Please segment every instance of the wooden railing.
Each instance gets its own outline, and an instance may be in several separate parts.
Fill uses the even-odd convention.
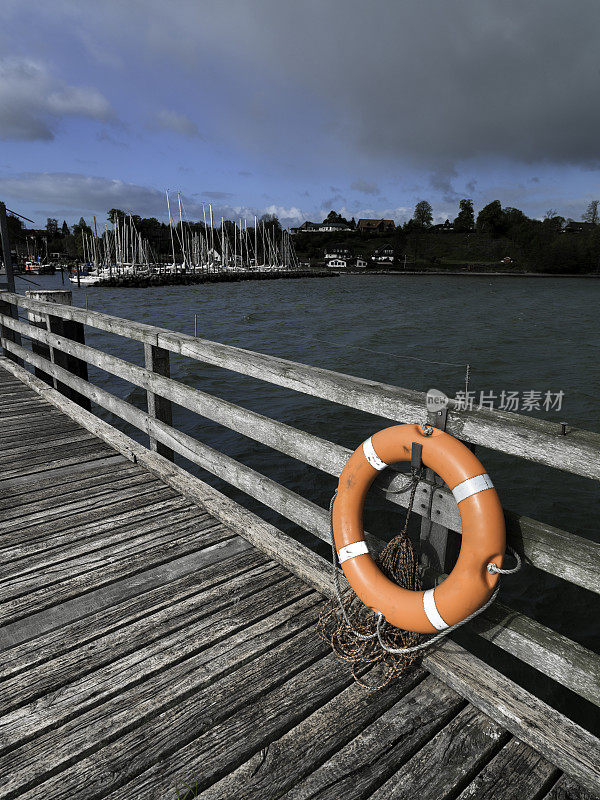
[[[172,402],[332,476],[339,475],[351,451],[342,446],[178,382],[168,376],[170,352],[398,422],[426,421],[425,394],[281,359],[85,309],[5,292],[0,293],[1,342],[7,357],[29,363],[49,383],[64,387],[82,406],[91,401],[148,434],[151,450],[171,462],[175,452],[239,489],[321,539],[330,542],[328,511],[297,493],[173,427],[171,411]],[[563,435],[560,425],[507,412],[459,409],[450,404],[446,429],[461,440],[600,481],[600,434],[571,428]],[[479,635],[589,701],[599,706],[600,667],[596,654],[505,604],[496,603],[471,626]],[[593,592],[600,593],[599,563],[600,545],[528,517],[506,511],[508,540],[531,565]],[[414,511],[424,517],[425,540],[433,522],[438,532],[462,531],[457,506],[449,489],[421,482]],[[325,591],[322,569],[309,550],[274,528],[257,524],[264,531],[261,546]],[[144,344],[146,366],[142,367],[85,344],[81,332],[84,325]],[[147,413],[88,381],[81,365],[90,364],[147,391]],[[407,493],[393,493],[406,478],[388,471],[375,483],[390,502],[407,507]],[[448,567],[442,551],[435,545],[429,567],[441,574]],[[19,320],[9,306],[28,310],[31,321]],[[442,670],[440,658],[427,657],[434,670]],[[20,337],[31,340],[32,351],[18,343]],[[376,547],[383,544],[371,537]]]

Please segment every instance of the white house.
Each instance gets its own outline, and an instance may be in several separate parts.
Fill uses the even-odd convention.
[[[363,257],[351,258],[343,258],[337,257],[327,261],[327,267],[333,269],[347,269],[351,270],[358,269],[365,269],[367,266],[367,262]]]
[[[319,232],[333,232],[350,231],[352,230],[350,226],[344,223],[324,221],[319,227]]]
[[[376,250],[375,250],[372,256],[372,261],[382,263],[392,263],[394,258],[394,250],[392,246],[385,246]]]
[[[325,251],[324,256],[325,260],[327,260],[339,258],[343,259],[348,260],[352,255],[351,251],[347,248],[341,247],[332,247]]]

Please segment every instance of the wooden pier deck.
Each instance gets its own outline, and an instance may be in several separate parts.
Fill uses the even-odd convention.
[[[280,564],[266,556],[208,512],[74,422],[7,370],[7,359],[0,359],[0,678],[0,798],[147,800],[197,795],[206,799],[315,800],[361,798],[448,798],[591,799],[593,795],[422,666],[382,692],[371,693],[354,684],[347,667],[316,637],[315,622],[324,597]]]

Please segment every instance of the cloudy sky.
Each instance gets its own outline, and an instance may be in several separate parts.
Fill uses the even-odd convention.
[[[368,3],[351,0],[93,0],[2,0],[0,7],[0,200],[42,224],[49,215],[73,221],[117,206],[137,214],[165,216],[164,189],[181,192],[187,216],[200,218],[203,204],[211,203],[217,216],[237,218],[270,211],[290,225],[306,219],[320,220],[332,207],[348,216],[383,216],[405,221],[419,199],[429,199],[439,220],[455,216],[460,197],[473,197],[476,209],[496,198],[540,218],[550,207],[578,220],[590,200],[600,196],[600,9],[599,0],[494,0],[372,0]]]

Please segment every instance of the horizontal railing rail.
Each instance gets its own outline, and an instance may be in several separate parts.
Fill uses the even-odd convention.
[[[3,327],[91,364],[302,461],[333,475],[339,474],[350,452],[345,448],[210,395],[96,349],[4,315],[0,315],[0,322]],[[47,359],[3,337],[2,346],[9,352],[131,424],[161,444],[234,486],[326,542],[330,541],[329,519],[327,511],[251,468],[189,436]],[[482,636],[588,700],[598,703],[598,658],[587,649],[509,607],[497,605],[486,613],[475,630]],[[569,580],[571,571],[580,585],[598,589],[591,564],[597,564],[598,545],[512,514],[516,529],[525,553],[536,566],[560,564],[560,545],[569,540],[571,567],[563,572],[555,567],[554,573]],[[407,498],[388,493],[401,478],[393,477],[381,485],[391,499],[406,506]],[[48,307],[47,313],[56,316],[56,304],[39,303]],[[573,558],[573,542],[579,558]],[[446,502],[444,491],[436,491]],[[376,547],[383,544],[375,540]]]
[[[344,374],[202,339],[154,326],[127,320],[91,310],[41,301],[2,291],[0,298],[9,304],[88,325],[97,329],[150,345],[222,368],[398,422],[423,422],[425,414],[425,397],[423,393]],[[503,411],[483,409],[474,410],[458,408],[454,402],[450,401],[446,430],[462,440],[588,478],[600,480],[600,434],[571,427],[564,436],[560,424]]]

